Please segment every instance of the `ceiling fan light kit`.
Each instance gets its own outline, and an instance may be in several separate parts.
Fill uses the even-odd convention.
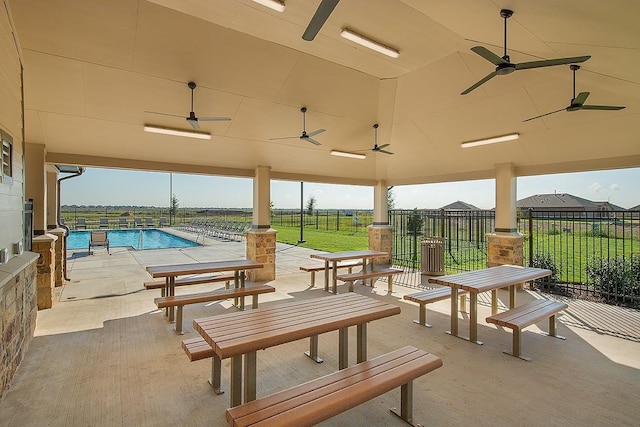
[[[364,154],[348,152],[337,150],[332,150],[330,153],[331,155],[350,158],[359,159],[366,159],[366,155]]]
[[[252,0],[256,3],[260,4],[273,10],[279,12],[283,13],[286,7],[286,6],[283,1],[275,0]]]
[[[377,52],[388,56],[394,58],[399,58],[399,51],[383,44],[365,37],[352,31],[346,28],[341,31],[340,36],[346,39],[354,42]]]
[[[186,137],[200,139],[206,139],[210,140],[212,137],[210,133],[176,129],[156,126],[152,125],[144,125],[144,130],[145,132],[162,134],[176,136]]]
[[[519,133],[510,134],[482,139],[479,140],[469,141],[461,143],[461,148],[468,148],[478,146],[510,141],[519,139]]]

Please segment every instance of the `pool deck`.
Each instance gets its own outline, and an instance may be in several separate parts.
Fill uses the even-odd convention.
[[[181,340],[197,336],[190,321],[194,318],[234,311],[229,301],[189,306],[185,310],[185,335],[179,337],[153,302],[159,291],[145,291],[141,283],[149,279],[144,267],[151,265],[245,258],[245,242],[225,242],[206,238],[206,247],[136,251],[113,247],[110,255],[98,248],[90,256],[85,249],[69,252],[68,283],[58,289],[53,308],[38,312],[36,332],[24,360],[0,404],[0,426],[154,426],[159,425],[226,426],[224,412],[228,404],[228,395],[215,395],[207,382],[211,368],[210,361],[189,362],[180,347]],[[416,291],[396,284],[392,295],[386,292],[386,283],[379,283],[372,294],[370,288],[356,285],[356,292],[400,306],[402,314],[371,323],[368,329],[369,357],[373,357],[410,344],[442,357],[444,367],[414,381],[414,421],[433,426],[483,425],[500,426],[635,426],[640,425],[640,312],[591,302],[568,300],[569,309],[558,317],[558,333],[567,337],[565,341],[544,337],[536,325],[523,332],[523,353],[533,358],[528,363],[501,353],[511,347],[511,331],[500,329],[481,320],[490,313],[489,295],[479,297],[479,336],[486,344],[478,346],[446,334],[449,325],[449,300],[429,305],[430,330],[412,322],[418,315],[417,305],[403,300],[402,295]],[[338,332],[319,336],[320,352],[325,362],[318,365],[302,355],[309,345],[306,339],[258,352],[258,397],[319,377],[337,369]],[[300,265],[309,264],[312,250],[277,244],[277,280],[269,282],[278,291],[260,297],[262,307],[294,300],[328,296],[320,287],[308,288],[309,275],[299,270]],[[321,426],[406,426],[387,410],[399,404],[399,390],[394,390],[325,422]],[[542,296],[537,292],[518,291],[519,303]],[[229,361],[223,361],[222,385],[229,388]],[[212,285],[195,285],[179,292],[206,291]],[[468,315],[461,314],[461,330],[467,327]],[[501,303],[508,301],[508,293],[500,290]],[[355,331],[350,331],[349,341],[355,342]],[[350,353],[350,364],[355,363],[355,351]]]

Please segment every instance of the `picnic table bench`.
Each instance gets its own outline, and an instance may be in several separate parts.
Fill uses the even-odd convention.
[[[413,380],[442,366],[442,359],[411,346],[403,348],[330,374],[311,381],[226,410],[226,416],[228,424],[235,427],[267,424],[278,425],[312,426],[396,388],[401,386],[401,409],[399,414],[395,409],[391,411],[407,422],[412,424]]]
[[[414,321],[414,322],[429,328],[433,326],[427,322],[427,316],[426,305],[435,302],[451,298],[451,287],[440,287],[425,291],[409,294],[404,296],[403,299],[418,303],[419,305],[419,319]],[[469,292],[465,290],[459,290],[458,292],[460,312],[466,312],[466,294]]]
[[[513,330],[512,352],[504,351],[504,353],[529,361],[531,359],[521,355],[521,333],[522,329],[546,318],[549,318],[549,330],[548,335],[561,339],[565,339],[565,337],[556,334],[555,314],[567,308],[567,304],[544,299],[538,299],[503,312],[492,315],[486,318],[486,322],[496,324]]]
[[[275,288],[265,284],[261,285],[247,286],[235,288],[224,288],[208,292],[182,295],[172,295],[155,298],[154,301],[158,308],[166,308],[175,307],[177,308],[175,329],[177,334],[182,334],[182,326],[183,308],[185,305],[224,300],[230,298],[242,298],[250,295],[253,297],[252,308],[258,308],[258,295],[270,292],[275,292]],[[243,303],[240,307],[244,307]]]
[[[310,287],[315,287],[315,282],[316,272],[321,271],[325,271],[325,264],[313,264],[315,265],[300,266],[300,271],[310,272]],[[337,264],[336,269],[348,268],[348,273],[351,273],[353,268],[362,265],[361,261],[346,261]],[[328,269],[332,270],[334,266],[329,265]]]
[[[395,268],[378,268],[374,269],[368,266],[365,270],[354,273],[336,275],[336,278],[349,284],[349,292],[353,292],[353,287],[354,281],[361,280],[370,280],[370,285],[373,289],[376,278],[387,277],[388,281],[388,292],[392,293],[392,276],[403,272],[403,270]]]
[[[226,289],[230,286],[230,282],[234,279],[234,273],[223,273],[225,274],[204,275],[185,277],[175,279],[174,287],[200,284],[220,282],[224,281]],[[166,280],[162,279],[163,280],[156,280],[144,282],[145,289],[160,289],[162,297],[166,296]]]

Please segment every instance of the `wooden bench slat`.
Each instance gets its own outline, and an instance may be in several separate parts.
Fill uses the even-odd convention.
[[[274,394],[227,410],[227,420],[232,426],[263,425],[284,425],[311,426],[356,406],[395,388],[407,384],[416,378],[442,366],[441,358],[409,346],[379,357]],[[407,396],[407,404],[411,403],[411,396]],[[410,414],[403,414],[410,418]]]
[[[403,273],[403,269],[391,268],[382,268],[372,269],[367,266],[367,269],[359,272],[347,274],[337,275],[336,278],[349,284],[349,291],[353,293],[353,282],[359,280],[370,280],[370,285],[373,289],[375,283],[375,279],[383,277],[388,277],[388,292],[392,294],[392,289],[393,285],[392,278],[393,275]]]
[[[182,341],[182,349],[184,350],[190,361],[195,361],[200,360],[214,356],[214,352],[211,346],[202,338],[198,337],[199,338],[193,338]]]
[[[316,272],[325,270],[324,264],[317,264],[302,266],[300,266],[299,269],[306,272]],[[337,268],[342,268],[355,267],[363,264],[361,261],[347,261],[345,262],[338,263]],[[329,265],[329,270],[333,269],[331,262]]]
[[[187,277],[179,278],[175,280],[175,286],[182,286],[200,284],[234,280],[234,273],[227,273],[225,274],[221,274],[201,276]],[[153,281],[144,282],[144,286],[147,290],[150,289],[163,289],[166,285],[166,280],[155,280]]]
[[[446,286],[406,295],[402,298],[420,304],[419,309],[419,319],[413,322],[430,328],[432,325],[427,322],[427,317],[426,304],[427,304],[451,298],[452,289]],[[460,301],[459,305],[462,312],[466,312],[466,294],[468,294],[467,290],[458,289],[458,296]]]
[[[493,315],[486,318],[487,323],[492,323],[512,329],[512,352],[504,351],[505,353],[529,361],[528,357],[521,356],[521,337],[522,329],[546,318],[549,318],[549,331],[547,335],[562,339],[566,338],[556,334],[555,319],[555,314],[569,307],[565,303],[542,299],[532,301],[504,312]]]
[[[253,308],[257,308],[258,304],[257,296],[264,293],[275,292],[275,288],[271,286],[263,284],[236,288],[224,288],[209,292],[194,294],[190,294],[171,296],[166,296],[155,298],[154,301],[158,308],[177,307],[176,320],[176,333],[182,334],[182,318],[184,305],[206,302],[218,301],[230,298],[241,298],[247,296],[253,296]],[[242,309],[244,306],[244,302],[242,302]]]

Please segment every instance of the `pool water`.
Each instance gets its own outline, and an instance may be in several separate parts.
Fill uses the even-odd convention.
[[[138,230],[133,229],[131,230],[107,230],[107,236],[109,240],[110,247],[132,247],[136,250],[191,247],[200,246],[193,242],[157,229],[150,229]],[[67,240],[67,249],[88,249],[90,230],[85,231],[71,231]]]

